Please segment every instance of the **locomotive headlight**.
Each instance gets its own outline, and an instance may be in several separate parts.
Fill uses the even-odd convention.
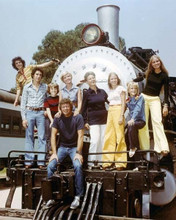
[[[105,35],[103,31],[102,31],[98,25],[94,24],[90,24],[85,27],[84,28],[82,32],[82,38],[84,42],[88,45],[95,45],[101,42],[102,42],[102,39],[103,41]]]

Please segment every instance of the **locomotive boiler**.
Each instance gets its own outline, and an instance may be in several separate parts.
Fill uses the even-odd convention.
[[[51,179],[46,178],[46,170],[40,170],[37,168],[26,169],[20,164],[23,164],[23,158],[9,163],[9,175],[12,181],[11,193],[6,203],[6,208],[10,208],[14,191],[18,185],[22,185],[22,209],[29,209],[23,213],[23,217],[38,219],[119,219],[119,217],[124,219],[133,218],[154,218],[165,219],[168,214],[165,207],[173,213],[176,206],[175,198],[176,192],[175,176],[176,174],[176,157],[174,139],[176,132],[168,130],[168,137],[170,141],[171,154],[165,161],[161,161],[157,153],[152,150],[135,152],[140,155],[140,161],[135,161],[138,165],[138,170],[132,170],[131,167],[134,161],[127,160],[127,169],[122,171],[103,171],[96,161],[92,161],[93,165],[93,169],[88,169],[85,162],[84,167],[85,191],[84,197],[79,208],[75,210],[70,210],[70,204],[73,199],[75,193],[74,184],[74,171],[68,160],[65,167],[58,165],[57,171]],[[95,72],[98,87],[108,90],[107,81],[110,72],[116,72],[121,80],[122,85],[126,88],[127,82],[131,81],[144,71],[149,59],[155,52],[150,49],[144,50],[138,47],[133,48],[125,55],[119,52],[119,7],[115,5],[105,5],[97,8],[98,20],[98,25],[94,24],[90,24],[83,29],[82,37],[87,46],[79,50],[72,54],[63,61],[56,72],[52,81],[58,83],[62,89],[63,83],[60,78],[61,74],[67,71],[72,74],[74,84],[80,86],[82,90],[88,88],[83,79],[86,72],[91,71]],[[85,133],[84,146],[84,158],[86,162],[89,143],[89,135]],[[143,89],[143,83],[141,83],[139,88]],[[22,175],[22,179],[20,180],[18,175]],[[172,204],[168,209],[167,204]],[[174,219],[172,216],[168,219]]]
[[[127,82],[131,81],[132,79],[136,78],[136,74],[142,71],[126,58],[123,54],[118,51],[119,39],[119,22],[118,24],[119,16],[119,7],[112,5],[97,7],[98,17],[98,25],[94,24],[90,24],[83,29],[82,36],[83,41],[89,46],[81,49],[67,57],[59,67],[54,76],[53,81],[57,83],[62,87],[63,83],[60,78],[60,75],[66,71],[70,72],[73,76],[73,83],[82,87],[87,87],[82,81],[86,72],[91,71],[95,72],[96,76],[97,85],[101,88],[107,90],[107,80],[109,72],[117,72],[122,83],[122,85],[126,87]]]

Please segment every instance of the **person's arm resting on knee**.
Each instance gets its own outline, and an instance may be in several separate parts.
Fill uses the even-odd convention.
[[[77,131],[78,132],[78,136],[77,147],[76,154],[74,160],[78,159],[82,165],[83,161],[83,159],[82,152],[83,144],[84,130],[82,129]]]

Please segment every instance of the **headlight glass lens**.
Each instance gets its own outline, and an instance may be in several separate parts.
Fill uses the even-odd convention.
[[[85,43],[89,45],[93,45],[96,44],[101,41],[102,36],[103,32],[101,30],[98,26],[94,24],[89,24],[91,25],[87,25],[83,30],[82,34],[82,38]]]

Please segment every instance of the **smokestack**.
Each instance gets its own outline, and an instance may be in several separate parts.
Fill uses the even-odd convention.
[[[118,50],[119,48],[119,13],[120,9],[118,6],[114,5],[104,5],[97,8],[98,20],[98,24],[101,29],[105,32],[108,32],[109,34],[109,40]]]

